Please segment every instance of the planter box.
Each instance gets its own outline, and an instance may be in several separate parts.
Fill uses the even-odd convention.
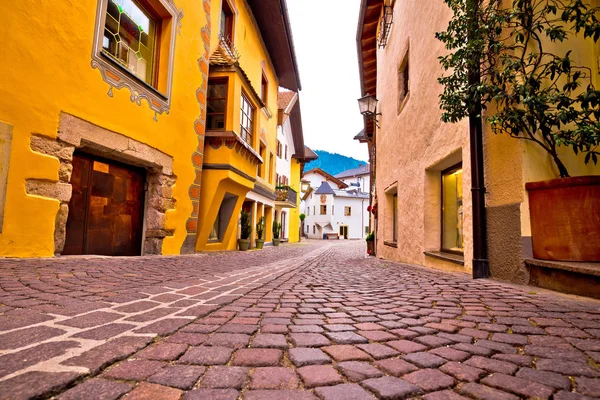
[[[561,261],[577,261],[596,262],[600,261],[600,176],[585,176],[526,183],[526,188],[528,192],[534,257],[538,259]]]

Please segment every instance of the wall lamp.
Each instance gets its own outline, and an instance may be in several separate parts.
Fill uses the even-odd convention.
[[[376,112],[377,108],[378,100],[373,96],[367,93],[366,95],[358,99],[359,108],[362,115],[368,119],[373,120],[379,129],[378,121],[377,120],[377,116],[382,114]]]

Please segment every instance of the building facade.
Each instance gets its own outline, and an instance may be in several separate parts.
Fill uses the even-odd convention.
[[[361,191],[358,187],[350,185],[320,169],[316,168],[305,173],[302,178],[306,185],[303,195],[302,209],[305,216],[303,233],[306,237],[314,239],[326,239],[330,238],[341,239],[360,239],[365,238],[369,231],[369,214],[367,210],[369,203],[369,194]]]
[[[0,117],[0,256],[29,257],[75,254],[133,255],[148,254],[177,254],[205,250],[235,250],[241,206],[252,208],[256,219],[261,213],[272,220],[276,197],[275,180],[278,93],[280,86],[298,93],[300,84],[285,1],[208,0],[193,2],[186,0],[87,0],[74,4],[63,2],[9,5],[0,5],[4,21],[0,34],[12,37],[2,49]],[[271,231],[267,224],[267,240]]]
[[[472,273],[473,255],[473,219],[471,189],[471,154],[468,120],[452,124],[442,122],[439,101],[443,89],[437,80],[444,73],[437,57],[447,54],[443,44],[434,35],[446,29],[453,13],[442,0],[423,2],[415,1],[363,0],[358,24],[357,41],[362,94],[370,94],[378,98],[377,121],[365,117],[365,130],[354,138],[369,145],[375,188],[372,204],[376,211],[376,247],[378,256],[396,261],[424,265],[428,267]],[[523,284],[537,284],[539,263],[532,259],[531,244],[530,211],[525,186],[528,182],[552,179],[558,176],[548,156],[534,145],[503,134],[495,135],[489,125],[483,124],[483,166],[485,178],[485,202],[489,272],[492,277]],[[592,59],[597,49],[590,40],[577,40],[569,43],[575,62],[588,66],[597,74],[597,64]],[[569,149],[561,148],[561,155],[572,175],[600,175],[600,168],[592,163],[585,165],[582,156],[577,156]],[[548,276],[564,270],[564,266],[545,263],[543,275]],[[568,279],[596,280],[581,271],[575,272]]]

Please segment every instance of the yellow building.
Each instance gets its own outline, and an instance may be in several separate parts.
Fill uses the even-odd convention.
[[[0,55],[0,256],[35,257],[69,254],[141,255],[146,254],[176,254],[198,250],[235,248],[237,217],[248,192],[275,196],[274,162],[277,122],[275,113],[279,85],[297,92],[300,88],[285,1],[229,0],[84,0],[76,2],[0,2],[1,30],[2,43]],[[207,107],[207,101],[223,94],[223,109]],[[216,216],[228,212],[235,217],[228,223]],[[217,226],[217,243],[211,232]]]

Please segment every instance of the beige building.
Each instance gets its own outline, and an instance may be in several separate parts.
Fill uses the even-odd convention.
[[[437,58],[445,53],[444,44],[435,38],[435,33],[445,30],[452,15],[443,0],[418,1],[362,0],[357,33],[357,41],[362,95],[370,94],[378,99],[376,122],[365,117],[365,131],[355,138],[375,149],[370,151],[374,189],[373,205],[376,209],[376,252],[378,257],[435,268],[471,273],[473,266],[473,221],[471,187],[471,153],[468,120],[453,124],[442,123],[439,97],[443,90],[437,79],[444,73]],[[560,290],[573,291],[586,295],[598,295],[600,265],[541,261],[533,259],[531,248],[531,233],[526,183],[559,177],[550,162],[543,162],[546,155],[531,145],[504,135],[496,135],[484,124],[483,151],[486,192],[487,250],[491,277],[523,284],[533,284]],[[573,176],[600,175],[600,166],[584,165],[581,159],[565,151],[563,158]],[[593,65],[584,45],[574,50],[576,60]]]

